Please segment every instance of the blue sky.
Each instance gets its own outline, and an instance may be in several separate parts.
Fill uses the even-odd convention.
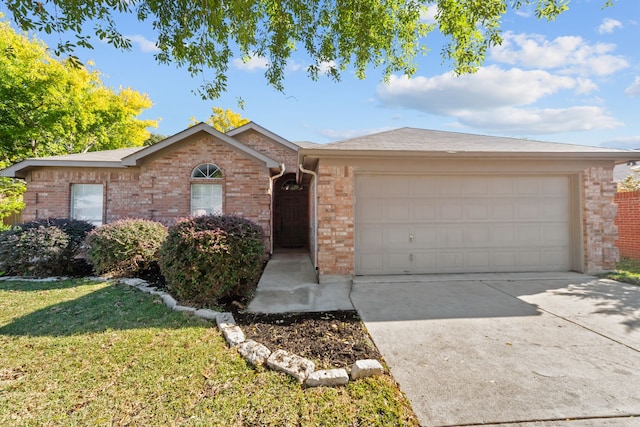
[[[640,148],[640,2],[636,0],[619,0],[611,7],[602,9],[605,0],[572,0],[567,11],[554,22],[538,21],[532,10],[511,11],[503,18],[504,44],[489,51],[486,63],[477,74],[457,77],[450,73],[450,64],[443,62],[440,53],[444,41],[438,33],[432,33],[423,41],[431,49],[427,56],[418,58],[418,71],[411,79],[395,74],[388,84],[382,84],[380,71],[370,70],[366,80],[358,80],[352,72],[346,72],[338,84],[325,77],[314,82],[306,74],[308,60],[302,52],[296,53],[289,63],[285,80],[285,94],[268,87],[264,75],[265,59],[255,57],[245,64],[238,57],[229,67],[228,91],[219,100],[205,101],[192,92],[202,83],[202,78],[192,78],[185,69],[158,64],[154,59],[155,36],[150,25],[130,19],[120,30],[131,37],[134,46],[130,52],[122,52],[96,41],[94,51],[76,51],[82,61],[92,60],[104,76],[105,84],[115,87],[127,86],[149,95],[154,104],[143,118],[162,119],[156,132],[171,135],[188,127],[190,117],[205,121],[214,106],[232,109],[270,130],[292,141],[304,140],[322,143],[405,126],[431,129],[625,148]],[[38,34],[52,47],[57,39]],[[433,7],[423,18],[430,22],[435,11]],[[244,111],[238,108],[238,98],[244,99]]]

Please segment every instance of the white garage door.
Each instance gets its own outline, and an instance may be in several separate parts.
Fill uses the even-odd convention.
[[[356,175],[356,275],[480,272],[570,271],[569,182],[568,176],[486,176]]]

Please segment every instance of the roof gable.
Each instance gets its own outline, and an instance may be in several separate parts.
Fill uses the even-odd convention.
[[[299,150],[299,146],[266,129],[259,125],[253,122],[249,122],[239,127],[229,131],[225,134],[231,137],[235,136],[248,131],[252,130],[261,134],[276,142],[285,147],[297,152]]]
[[[26,177],[27,171],[34,167],[85,167],[108,168],[124,168],[140,165],[146,158],[188,138],[195,136],[200,133],[207,134],[213,136],[226,145],[237,151],[245,154],[263,163],[269,168],[280,168],[280,162],[265,155],[218,131],[206,123],[200,123],[194,126],[167,138],[153,145],[145,147],[133,147],[121,149],[72,154],[66,155],[26,159],[0,171],[0,176],[22,178]]]
[[[145,158],[155,153],[157,153],[173,145],[199,133],[203,133],[211,135],[237,151],[242,152],[264,163],[270,168],[280,166],[279,162],[239,142],[227,135],[215,129],[206,123],[201,122],[196,125],[182,131],[168,138],[125,157],[121,160],[124,166],[135,166],[140,165]]]

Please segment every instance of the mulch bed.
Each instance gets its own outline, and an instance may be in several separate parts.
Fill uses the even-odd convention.
[[[376,359],[382,362],[382,357],[371,340],[358,315],[355,311],[340,311],[338,312],[270,314],[271,315],[238,312],[234,313],[235,321],[242,329],[248,339],[252,339],[266,346],[272,351],[282,349],[314,361],[319,369],[347,368],[356,361],[362,359]]]
[[[382,357],[375,346],[359,317],[356,311],[342,311],[311,313],[259,314],[245,312],[246,301],[239,302],[232,298],[221,302],[226,311],[232,312],[237,323],[243,331],[246,337],[267,346],[271,351],[282,349],[314,361],[318,369],[347,368],[360,359],[376,359],[382,362]],[[139,277],[160,288],[166,288],[166,284],[158,268],[155,266]]]

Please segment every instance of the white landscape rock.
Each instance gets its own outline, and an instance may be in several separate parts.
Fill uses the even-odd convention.
[[[194,312],[195,315],[201,318],[209,320],[215,320],[217,319],[217,315],[221,313],[208,309],[199,309]]]
[[[230,327],[221,328],[221,331],[230,347],[235,347],[239,345],[245,341],[245,336],[242,330],[237,326],[228,326]]]
[[[232,313],[228,312],[222,312],[217,314],[216,318],[216,322],[219,329],[221,330],[228,327],[235,326],[236,326],[236,323]]]
[[[175,305],[173,308],[174,311],[188,312],[192,312],[192,313],[196,311],[196,308],[192,307],[179,305]]]
[[[161,297],[166,306],[172,309],[177,305],[177,301],[169,294],[164,292],[159,294]]]
[[[272,369],[286,373],[296,379],[299,383],[303,383],[311,373],[315,371],[315,366],[314,362],[294,354],[288,352],[284,350],[277,350],[271,354],[267,361],[267,365]]]
[[[378,360],[372,359],[357,360],[352,366],[351,371],[351,379],[354,380],[367,377],[380,375],[384,373],[384,369]]]
[[[340,369],[322,370],[316,371],[310,374],[307,378],[305,383],[307,387],[328,386],[335,386],[344,385],[348,384],[349,380],[349,376],[346,370],[342,368],[338,368]]]
[[[118,281],[122,284],[134,287],[142,285],[147,285],[147,283],[145,280],[138,278],[122,278]]]
[[[271,351],[265,346],[252,340],[247,340],[238,345],[238,351],[245,360],[249,363],[254,366],[260,366],[264,364],[267,360],[271,354]]]

